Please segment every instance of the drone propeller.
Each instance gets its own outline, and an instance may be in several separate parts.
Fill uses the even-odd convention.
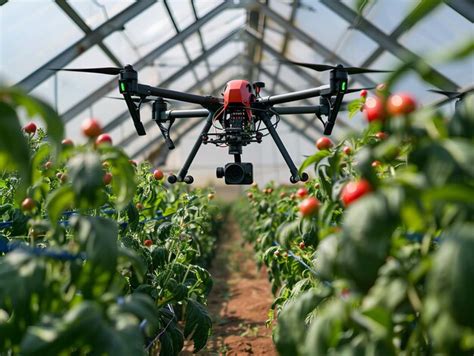
[[[146,103],[155,101],[157,99],[153,99],[143,98],[145,99],[137,98],[131,98],[132,101],[136,103]],[[111,99],[125,101],[125,99],[124,98],[116,97],[106,96],[106,98]]]
[[[356,67],[343,67],[342,65],[334,66],[323,64],[316,64],[299,62],[289,61],[282,61],[285,63],[304,67],[315,70],[321,72],[330,70],[339,69],[343,70],[349,74],[373,73],[379,73],[392,72],[385,70],[378,70],[366,68]]]
[[[55,68],[50,68],[50,70],[57,71],[63,71],[78,72],[93,73],[109,75],[118,75],[123,69],[124,68],[114,67],[99,67],[97,68],[75,68],[71,69]]]
[[[445,104],[453,100],[458,99],[463,99],[464,96],[469,93],[473,91],[474,91],[474,87],[464,92],[457,92],[440,90],[432,89],[428,89],[428,91],[440,94],[447,96],[447,99],[443,100],[435,105],[437,107],[443,106]]]
[[[359,92],[363,90],[372,90],[377,88],[375,87],[366,87],[362,88],[350,88],[345,91],[346,94],[350,93]]]

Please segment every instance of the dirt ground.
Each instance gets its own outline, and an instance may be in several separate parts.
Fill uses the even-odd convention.
[[[253,258],[254,254],[250,246],[244,245],[237,226],[233,223],[221,238],[219,247],[210,270],[214,280],[214,287],[209,297],[209,302],[208,306],[213,320],[213,333],[206,348],[198,353],[198,355],[224,355],[228,356],[239,355],[277,355],[271,337],[271,330],[265,324],[272,301],[271,289],[264,270],[258,271]],[[188,345],[180,355],[192,355],[192,346]]]

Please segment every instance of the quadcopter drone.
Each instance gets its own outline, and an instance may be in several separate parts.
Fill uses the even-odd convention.
[[[300,175],[288,152],[276,130],[280,115],[299,114],[313,114],[323,123],[325,136],[331,134],[345,94],[359,91],[365,88],[348,89],[348,75],[372,72],[387,72],[385,71],[353,67],[335,66],[286,61],[286,64],[301,66],[318,71],[330,71],[329,84],[314,88],[270,96],[260,96],[261,89],[265,87],[264,82],[250,82],[246,80],[230,80],[225,87],[222,97],[204,96],[141,84],[138,81],[137,73],[130,64],[122,68],[111,67],[99,68],[67,69],[52,69],[56,70],[95,73],[111,75],[119,75],[118,86],[130,113],[138,135],[146,135],[145,130],[140,118],[140,106],[146,102],[152,102],[152,118],[158,126],[169,149],[176,147],[170,137],[170,130],[175,120],[180,118],[205,117],[205,124],[182,168],[177,175],[170,175],[168,179],[169,183],[184,182],[190,185],[194,180],[188,171],[196,155],[202,144],[213,144],[217,146],[227,146],[229,154],[234,156],[234,162],[228,163],[223,167],[217,167],[216,174],[218,178],[225,178],[225,184],[251,184],[253,180],[253,168],[252,163],[241,161],[242,147],[254,142],[261,143],[264,136],[270,134],[291,172],[290,182],[307,181],[309,177],[305,172]],[[200,105],[203,109],[183,110],[169,110],[165,98]],[[276,106],[280,104],[292,102],[320,96],[320,105],[308,106]],[[327,117],[325,122],[323,116]]]

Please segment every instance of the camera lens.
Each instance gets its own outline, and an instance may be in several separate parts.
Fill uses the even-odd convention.
[[[244,178],[245,173],[242,166],[238,164],[231,164],[226,167],[225,175],[226,179],[226,181],[230,184],[238,184],[242,182]]]

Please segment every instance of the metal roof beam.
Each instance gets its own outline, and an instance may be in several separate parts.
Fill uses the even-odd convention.
[[[415,60],[428,68],[443,84],[442,86],[437,80],[433,80],[431,84],[446,90],[455,90],[459,88],[459,86],[451,80],[426,63],[422,58],[399,43],[391,38],[370,22],[364,18],[359,16],[354,10],[337,0],[320,0],[320,2],[326,6],[339,16],[343,18],[350,23],[356,28],[361,31],[377,43],[383,48],[393,54],[404,62]]]
[[[325,58],[333,58],[339,63],[345,66],[351,66],[351,64],[347,62],[336,54],[330,50],[321,43],[317,41],[302,30],[291,24],[285,19],[280,15],[271,9],[269,7],[254,0],[252,2],[253,6],[257,6],[260,10],[263,13],[270,18],[275,22],[288,31],[291,35],[310,47],[320,54]],[[367,76],[362,74],[358,74],[357,80],[366,86],[374,86],[377,84]]]
[[[439,5],[439,1],[422,1],[408,14],[390,35],[390,38],[395,41],[402,35],[409,30],[415,25],[417,24],[417,21],[413,21],[413,17],[422,9],[428,13],[432,11]],[[384,52],[384,48],[379,46],[361,65],[361,67],[368,67]]]
[[[196,65],[202,61],[206,60],[218,50],[223,47],[233,39],[237,34],[241,32],[241,29],[236,29],[230,33],[218,42],[211,47],[205,52],[193,60],[186,66],[177,71],[164,81],[160,82],[157,86],[162,87],[167,87],[188,72],[188,70]],[[121,124],[123,121],[129,117],[129,111],[125,111],[119,115],[104,127],[104,131],[110,131]],[[198,83],[202,81],[198,80],[195,82]]]
[[[91,28],[87,25],[81,16],[64,0],[55,0],[56,3],[76,24],[86,35],[92,32]],[[114,64],[120,67],[123,65],[120,61],[102,41],[97,44],[102,50],[111,60]]]
[[[16,85],[29,92],[34,88],[50,77],[55,73],[48,68],[62,68],[86,51],[114,32],[122,29],[127,22],[154,4],[157,0],[143,0],[134,3],[118,14],[91,32],[87,34],[81,39],[66,49],[22,80]]]
[[[206,50],[206,47],[204,43],[203,37],[200,29],[198,29],[197,32],[201,47],[201,51],[203,54]],[[200,20],[199,19],[195,5],[195,4],[194,0],[190,0],[190,2],[195,20],[196,21]],[[211,74],[211,70],[210,65],[208,60],[206,58],[205,62],[206,68],[209,76]],[[217,90],[212,80],[210,82],[213,91]]]
[[[204,16],[158,47],[150,52],[139,60],[133,65],[135,70],[139,70],[147,66],[152,64],[155,59],[178,44],[185,40],[197,30],[226,9],[232,7],[232,3],[226,1],[215,7]],[[98,100],[115,88],[117,88],[117,79],[113,79],[106,83],[61,115],[63,122],[67,123]]]
[[[474,5],[472,1],[473,0],[445,0],[445,3],[453,9],[472,23],[474,22]]]
[[[169,8],[168,2],[167,0],[163,0],[164,5],[166,9],[168,15],[174,27],[177,34],[179,34],[180,30],[174,17],[170,7]],[[188,62],[186,65],[189,65],[191,61],[191,57],[187,48],[183,41],[180,44],[184,52],[186,58]],[[196,68],[192,68],[192,72],[195,80],[199,82],[199,78],[195,69]]]

